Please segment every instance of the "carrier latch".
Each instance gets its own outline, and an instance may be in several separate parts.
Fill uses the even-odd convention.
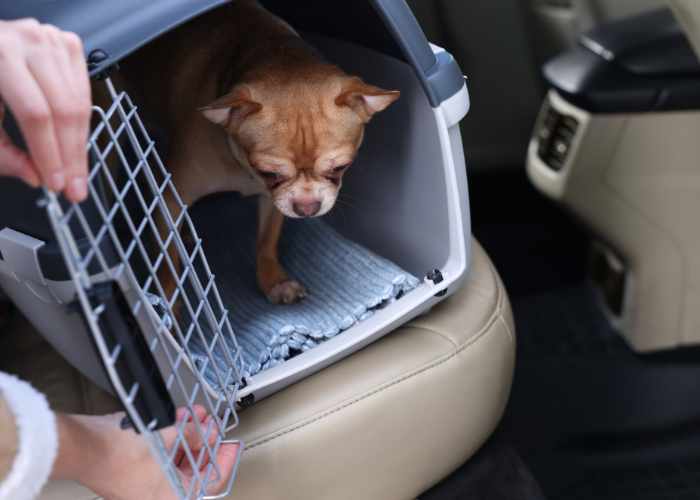
[[[431,281],[435,285],[439,284],[439,283],[443,282],[443,277],[442,272],[438,269],[433,269],[426,274],[426,279]],[[436,297],[440,297],[446,294],[448,289],[444,288],[435,294]]]

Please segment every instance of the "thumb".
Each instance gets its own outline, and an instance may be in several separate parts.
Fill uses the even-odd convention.
[[[0,127],[0,175],[16,177],[22,180],[34,188],[40,187],[41,179],[38,171],[31,160],[28,154],[16,147],[11,141],[5,130]]]

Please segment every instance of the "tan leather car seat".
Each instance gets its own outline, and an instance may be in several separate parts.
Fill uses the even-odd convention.
[[[490,260],[478,243],[474,240],[472,263],[465,283],[459,291],[438,305],[428,314],[411,322],[342,361],[240,412],[240,424],[234,433],[247,443],[230,498],[304,500],[352,499],[411,500],[438,482],[470,457],[490,435],[500,419],[508,398],[514,366],[515,344],[513,319],[506,292]],[[98,498],[88,490],[68,481],[50,483],[44,490],[40,500],[90,500]]]

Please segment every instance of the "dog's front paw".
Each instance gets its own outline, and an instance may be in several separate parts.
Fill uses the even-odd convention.
[[[273,286],[268,295],[268,300],[274,304],[278,305],[283,304],[292,304],[297,302],[307,296],[306,288],[301,284],[293,280],[288,280]]]

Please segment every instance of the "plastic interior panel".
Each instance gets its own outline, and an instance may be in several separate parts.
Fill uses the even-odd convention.
[[[353,44],[314,34],[302,33],[329,61],[383,88],[401,90],[402,97],[370,121],[356,160],[345,175],[339,198],[340,203],[325,219],[340,233],[391,260],[416,276],[423,277],[434,267],[449,271],[446,282],[438,286],[425,279],[419,287],[371,317],[308,351],[247,379],[248,384],[240,393],[242,397],[252,396],[258,401],[349,355],[393,330],[441,301],[461,286],[470,262],[471,250],[469,244],[470,225],[466,175],[458,124],[448,130],[440,118],[442,111],[432,109],[415,74],[407,64],[384,54]],[[435,293],[445,288],[447,293]]]
[[[73,282],[76,298],[70,308],[81,312],[113,387],[125,407],[134,426],[144,436],[180,499],[219,498],[207,494],[224,489],[222,497],[230,491],[233,477],[226,483],[220,482],[221,472],[213,459],[224,443],[239,443],[239,458],[243,447],[240,441],[226,439],[226,433],[238,425],[235,403],[243,369],[242,357],[195,230],[146,132],[128,96],[123,93],[117,96],[108,79],[106,84],[115,103],[107,111],[93,107],[101,121],[90,137],[88,148],[96,162],[89,175],[90,197],[103,223],[95,230],[78,203],[64,209],[55,195],[47,190],[44,205]],[[185,425],[196,404],[203,405],[212,419],[194,423],[204,445],[199,451],[190,448],[184,437]],[[198,471],[190,483],[183,481],[174,469],[182,454]],[[167,443],[158,430],[174,423],[176,405],[185,413],[175,425],[177,438]],[[164,268],[176,278],[176,292],[168,297],[161,283]],[[72,227],[76,222],[91,244],[85,253],[77,247]],[[100,250],[104,240],[108,240],[120,258],[116,266],[111,265]],[[162,194],[167,189],[173,190],[180,211],[172,218]],[[177,229],[181,224],[192,233],[194,248],[186,246]],[[97,280],[87,272],[92,262],[98,262],[102,271]],[[214,374],[219,386],[213,389],[203,377],[206,370]],[[173,262],[167,250],[172,245],[177,250],[181,264]],[[169,231],[161,237],[156,225],[161,216]],[[217,368],[215,357],[225,359],[226,371]],[[205,324],[214,335],[204,337]]]
[[[366,127],[365,135],[357,158],[344,177],[337,204],[327,219],[333,227],[346,237],[363,245],[417,276],[424,276],[431,269],[443,267],[449,255],[449,233],[444,166],[435,115],[416,76],[407,64],[383,54],[348,43],[315,35],[304,34],[305,38],[317,48],[327,60],[338,65],[349,74],[358,75],[371,84],[390,90],[401,90],[401,97],[385,110],[375,116]]]

